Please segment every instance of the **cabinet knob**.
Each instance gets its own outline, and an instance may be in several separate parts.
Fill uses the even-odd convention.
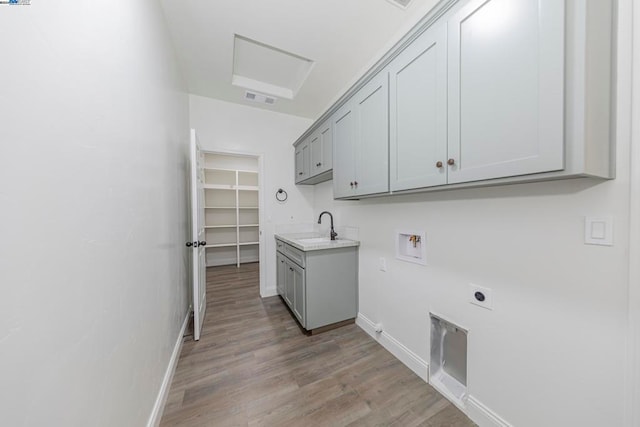
[[[448,159],[447,163],[448,165],[453,166],[455,164],[455,160],[451,158],[452,159]]]
[[[354,184],[353,182],[350,182],[350,187],[353,188]]]
[[[323,164],[320,162],[315,165],[318,167],[319,167]]]
[[[437,169],[438,168],[442,168],[443,167],[443,163],[440,161],[439,160],[436,164]]]
[[[294,269],[290,267],[289,269],[290,271],[294,271]]]
[[[354,181],[354,184],[357,189],[358,183],[357,181],[356,181]]]
[[[199,244],[201,246],[206,246],[207,242],[206,244],[206,241],[200,241]]]
[[[299,172],[298,175],[303,175],[303,172]]]

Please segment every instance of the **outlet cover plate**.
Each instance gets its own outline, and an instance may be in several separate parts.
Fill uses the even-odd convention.
[[[492,289],[484,287],[470,283],[469,286],[469,301],[470,303],[484,308],[489,310],[493,310],[493,304]]]

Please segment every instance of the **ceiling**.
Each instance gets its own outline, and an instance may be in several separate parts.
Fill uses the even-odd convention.
[[[190,93],[198,95],[304,117],[316,119],[347,89],[396,41],[436,4],[438,0],[413,0],[405,10],[387,0],[161,0],[179,59]],[[277,98],[273,105],[262,104],[245,99],[246,87],[255,92]]]

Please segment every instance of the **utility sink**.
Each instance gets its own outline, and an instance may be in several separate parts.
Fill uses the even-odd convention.
[[[331,242],[330,238],[326,237],[317,237],[313,238],[304,238],[298,239],[298,241],[304,244],[309,244],[326,243]]]

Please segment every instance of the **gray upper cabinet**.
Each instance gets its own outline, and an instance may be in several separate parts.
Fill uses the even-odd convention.
[[[307,179],[310,175],[310,145],[308,139],[295,148],[295,183],[298,183]]]
[[[425,32],[395,59],[389,66],[390,96],[390,190],[395,191],[447,184],[447,44],[447,25],[436,25]]]
[[[564,107],[564,41],[565,25],[564,2],[557,0],[472,0],[456,11],[448,20],[449,71],[448,152],[448,183],[457,183],[560,170],[564,167],[563,121]]]
[[[438,3],[440,8],[429,14],[345,94],[338,103],[323,115],[319,123],[331,118],[334,150],[334,198],[358,198],[399,192],[432,190],[580,177],[615,178],[612,67],[614,55],[615,0],[461,0]],[[307,132],[296,144],[309,137]]]
[[[355,94],[351,101],[349,102],[334,115],[333,123],[334,131],[334,198],[344,198],[361,196],[389,192],[388,172],[389,168],[388,109],[389,105],[388,94],[388,81],[386,73],[381,73],[375,77]]]
[[[332,124],[331,120],[326,120],[308,137],[296,146],[296,184],[315,184],[332,179],[333,158],[332,160],[333,146],[333,141]]]

